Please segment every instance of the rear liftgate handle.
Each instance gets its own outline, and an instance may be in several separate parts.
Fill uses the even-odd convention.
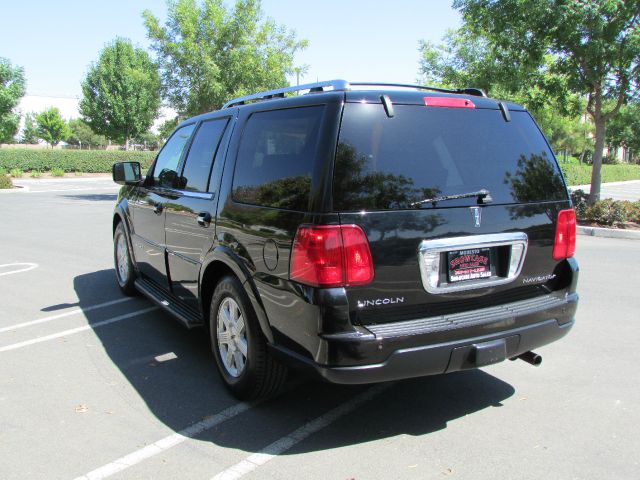
[[[197,220],[198,224],[203,227],[208,227],[210,223],[212,218],[210,213],[208,212],[202,212],[198,214]]]

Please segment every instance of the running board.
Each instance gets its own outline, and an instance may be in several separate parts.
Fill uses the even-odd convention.
[[[188,329],[203,325],[202,318],[190,309],[185,307],[152,282],[143,278],[137,278],[135,281],[135,287],[143,294],[160,307],[175,317]]]

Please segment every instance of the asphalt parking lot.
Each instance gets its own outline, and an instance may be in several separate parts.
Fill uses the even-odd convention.
[[[280,397],[258,404],[239,403],[227,393],[217,375],[206,339],[201,331],[188,331],[143,298],[123,298],[116,285],[112,264],[111,216],[117,190],[108,180],[72,181],[42,183],[0,195],[0,452],[0,479],[72,479],[76,478],[161,479],[435,479],[640,479],[640,389],[638,376],[640,329],[640,241],[579,236],[577,257],[581,265],[580,304],[575,329],[563,340],[538,350],[545,360],[539,369],[522,362],[506,362],[479,370],[368,387],[333,386],[294,377]]]

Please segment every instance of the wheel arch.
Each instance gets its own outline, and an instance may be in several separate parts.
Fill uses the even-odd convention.
[[[265,311],[261,301],[259,299],[258,291],[250,273],[247,269],[242,266],[241,259],[228,248],[224,247],[216,247],[210,254],[203,264],[200,277],[200,299],[205,325],[208,325],[208,321],[210,314],[210,304],[213,293],[218,282],[226,275],[232,275],[238,278],[248,296],[257,318],[262,332],[269,343],[273,343],[273,334]]]

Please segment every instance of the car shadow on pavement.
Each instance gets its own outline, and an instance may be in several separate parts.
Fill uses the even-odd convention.
[[[238,403],[227,391],[217,373],[205,331],[201,329],[187,330],[160,309],[106,325],[100,325],[106,314],[91,309],[86,316],[114,366],[119,370],[158,420],[177,432]],[[501,406],[501,402],[515,394],[512,386],[480,369],[444,375],[394,382],[322,431],[294,447],[289,454],[335,448],[402,435],[424,435],[446,428],[450,421],[489,408]],[[310,380],[300,373],[294,373],[283,393],[201,433],[196,438],[225,447],[255,452],[371,388],[367,386],[341,386]],[[113,290],[116,274],[110,269],[77,276],[73,282],[81,306],[88,306],[95,301],[95,289]],[[141,297],[133,302],[126,302],[126,309],[133,311],[151,307],[152,303]]]

